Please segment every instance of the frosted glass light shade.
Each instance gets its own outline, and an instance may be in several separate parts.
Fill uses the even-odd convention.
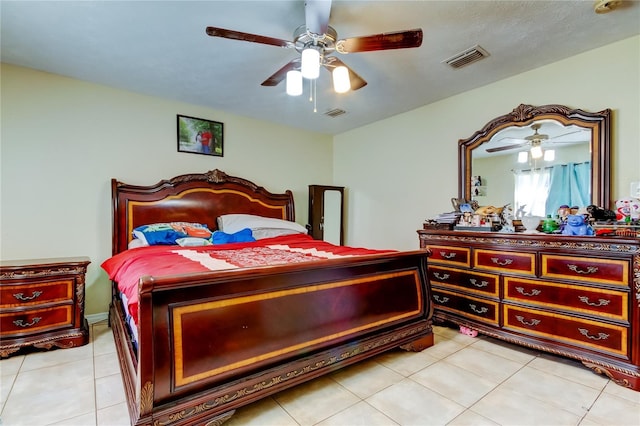
[[[541,147],[539,146],[533,146],[530,151],[531,153],[532,158],[537,159],[542,157],[543,156],[543,152]]]
[[[553,150],[546,150],[544,153],[544,161],[553,161],[555,158],[555,151]]]
[[[297,70],[287,71],[286,84],[286,93],[291,96],[297,96],[301,95],[303,91],[302,73]]]
[[[528,159],[528,152],[526,151],[522,151],[518,153],[518,160],[517,158],[518,163],[526,163]]]
[[[318,50],[311,48],[307,48],[302,51],[301,58],[301,68],[302,76],[307,79],[315,79],[319,77],[320,61],[320,54]]]
[[[335,92],[339,93],[343,93],[348,92],[351,88],[348,69],[344,66],[339,66],[334,69],[332,73],[333,79],[333,84]]]

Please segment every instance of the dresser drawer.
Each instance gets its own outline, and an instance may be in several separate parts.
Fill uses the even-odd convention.
[[[535,275],[535,253],[502,251],[498,251],[481,249],[474,249],[474,267],[499,272],[503,272],[516,273],[530,275]]]
[[[431,265],[428,267],[430,283],[432,283],[459,288],[485,295],[495,297],[499,297],[499,276],[491,274],[486,274],[464,270]]]
[[[452,246],[429,245],[427,246],[432,253],[428,262],[433,263],[455,265],[466,267],[470,267],[470,263],[471,257],[469,248]]]
[[[546,254],[542,254],[541,261],[541,275],[544,277],[550,277],[576,281],[599,283],[625,286],[629,286],[629,261],[627,260],[558,255]]]
[[[75,284],[73,279],[60,280],[48,282],[40,282],[31,284],[25,283],[18,285],[3,285],[0,289],[0,308],[6,308],[18,306],[25,306],[73,300],[73,289]]]
[[[0,335],[3,337],[22,334],[33,334],[38,332],[49,331],[61,328],[70,327],[73,323],[73,305],[63,305],[51,308],[25,310],[17,312],[4,313],[0,314]]]
[[[477,298],[470,296],[462,295],[444,290],[439,288],[433,288],[433,298],[435,302],[436,315],[438,310],[446,311],[470,318],[479,321],[493,325],[498,325],[498,314],[499,316],[498,302]]]
[[[567,284],[551,283],[513,277],[504,277],[504,295],[505,301],[516,301],[570,311],[596,315],[623,321],[628,321],[628,293]]]
[[[503,328],[551,340],[589,348],[593,350],[606,352],[618,356],[628,357],[628,327],[573,317],[568,315],[555,314],[526,308],[512,306],[504,304],[504,321]]]

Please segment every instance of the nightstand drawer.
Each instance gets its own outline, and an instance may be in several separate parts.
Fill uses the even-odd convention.
[[[589,348],[593,350],[606,352],[619,356],[627,357],[628,329],[627,327],[563,315],[507,305],[504,305],[504,321],[503,328],[525,333],[554,341],[558,341]]]
[[[625,260],[584,257],[542,254],[541,261],[541,276],[577,281],[618,285],[625,286],[629,286],[629,262]]]
[[[74,282],[71,278],[66,280],[62,280],[47,282],[40,282],[31,284],[27,283],[18,285],[8,285],[0,287],[0,308],[33,305],[64,301],[69,301],[73,300],[73,294]]]
[[[497,301],[492,301],[465,295],[458,294],[437,288],[433,288],[433,298],[435,302],[435,307],[436,311],[441,310],[449,312],[493,325],[498,325],[498,316],[499,310]]]
[[[480,273],[452,268],[431,265],[428,267],[429,275],[429,279],[431,283],[440,284],[444,286],[450,286],[458,288],[463,288],[466,290],[489,296],[495,297],[499,297],[499,278],[497,275]]]
[[[628,321],[628,293],[580,286],[545,282],[512,277],[504,277],[504,301],[517,301],[570,311],[596,315],[623,321]]]
[[[470,267],[470,249],[462,247],[431,245],[426,246],[432,253],[429,258],[429,262],[432,263],[456,265],[466,267]]]
[[[73,323],[73,305],[64,305],[56,307],[41,309],[32,309],[28,311],[13,312],[0,314],[0,335],[3,337],[22,334],[31,334],[46,331],[51,331],[60,328],[70,327]]]
[[[530,275],[535,275],[535,253],[519,252],[499,251],[479,249],[474,249],[474,267],[498,272],[516,273]]]

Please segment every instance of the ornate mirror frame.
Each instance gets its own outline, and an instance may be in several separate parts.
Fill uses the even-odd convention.
[[[591,203],[608,209],[610,201],[610,137],[611,131],[610,122],[611,110],[609,109],[594,113],[578,109],[571,109],[565,106],[552,104],[535,107],[531,105],[521,104],[508,114],[495,118],[469,138],[458,140],[459,160],[458,176],[459,182],[459,198],[471,200],[472,153],[474,149],[487,142],[499,131],[511,126],[526,127],[538,120],[553,119],[565,125],[577,125],[591,130]]]

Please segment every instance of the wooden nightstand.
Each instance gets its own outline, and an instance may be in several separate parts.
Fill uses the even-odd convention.
[[[89,334],[88,323],[84,316],[85,273],[90,260],[86,257],[70,257],[66,258],[32,259],[28,260],[0,261],[0,357],[7,357],[24,347],[30,346],[46,349],[54,347],[67,348],[85,345],[89,342]]]

